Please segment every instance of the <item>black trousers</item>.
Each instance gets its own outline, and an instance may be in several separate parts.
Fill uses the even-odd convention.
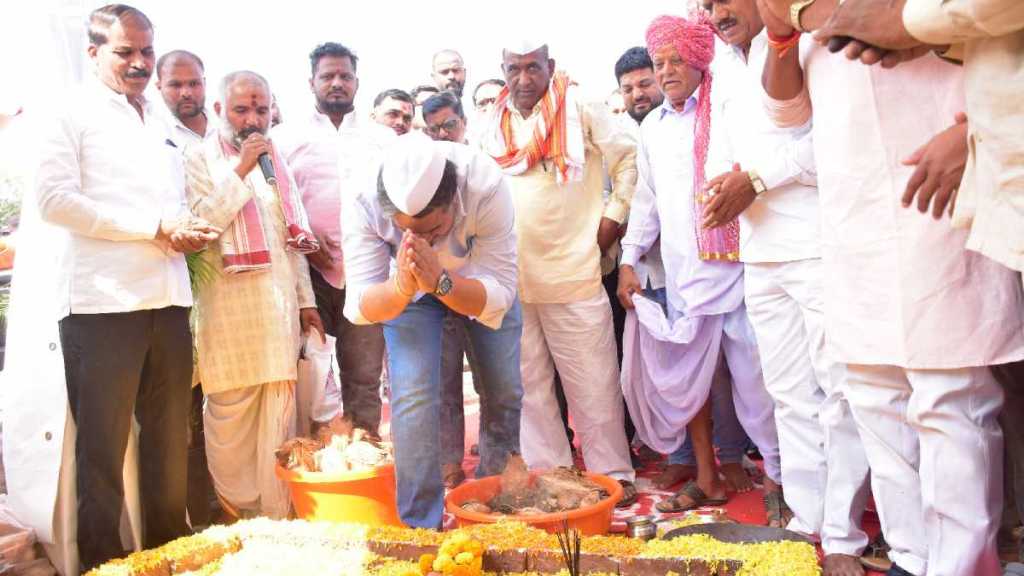
[[[139,424],[139,470],[144,546],[149,549],[188,533],[186,521],[187,441],[193,359],[187,307],[168,307],[162,309],[110,314],[71,314],[60,321],[59,327],[64,356],[69,402],[77,428],[76,444],[79,554],[83,571],[125,554],[118,534],[124,499],[123,466],[133,415]]]

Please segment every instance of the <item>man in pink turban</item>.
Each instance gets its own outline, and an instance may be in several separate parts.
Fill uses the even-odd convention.
[[[656,80],[665,97],[663,105],[649,114],[641,126],[641,141],[637,153],[638,184],[624,241],[618,295],[629,312],[625,334],[622,385],[629,409],[644,443],[661,452],[674,452],[691,433],[698,464],[698,477],[657,507],[665,513],[726,502],[726,489],[718,477],[710,435],[708,397],[716,365],[723,352],[731,374],[737,416],[765,458],[767,498],[776,512],[770,520],[774,526],[785,526],[791,515],[782,497],[779,452],[772,400],[764,387],[758,351],[744,305],[743,266],[738,261],[738,224],[734,221],[709,230],[702,227],[704,168],[710,141],[712,77],[709,68],[714,52],[714,33],[704,14],[691,20],[667,16],[656,17],[647,30],[647,47],[653,61]],[[659,303],[640,295],[641,285],[633,268],[660,236],[665,272],[667,302]]]

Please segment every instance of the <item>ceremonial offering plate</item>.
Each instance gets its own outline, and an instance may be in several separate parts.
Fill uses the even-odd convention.
[[[743,544],[788,541],[810,543],[808,539],[800,534],[785,529],[732,523],[707,523],[682,527],[667,532],[661,539],[666,540],[671,540],[678,537],[701,534],[706,534],[717,540],[722,542]]]

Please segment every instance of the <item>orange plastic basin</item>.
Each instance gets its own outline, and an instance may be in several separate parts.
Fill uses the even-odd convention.
[[[500,491],[500,476],[494,476],[468,481],[449,492],[446,498],[446,509],[454,515],[458,526],[486,523],[492,523],[505,519],[512,519],[549,532],[561,532],[563,520],[567,520],[570,527],[578,529],[583,535],[597,535],[606,534],[610,527],[615,504],[621,499],[623,492],[622,486],[615,479],[602,475],[590,473],[584,473],[587,478],[601,486],[611,495],[597,503],[571,511],[528,516],[505,516],[466,511],[460,505],[470,499],[487,502]]]
[[[394,465],[389,464],[364,472],[329,473],[317,472],[302,472],[285,469],[278,465],[275,470],[278,477],[288,482],[292,501],[297,517],[306,520],[360,523],[368,525],[387,525],[404,526],[399,519],[396,505]]]

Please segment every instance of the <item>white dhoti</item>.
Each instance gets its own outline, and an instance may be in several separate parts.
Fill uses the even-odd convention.
[[[1003,392],[987,367],[940,370],[909,370],[893,366],[852,365],[847,365],[847,397],[857,423],[871,469],[872,485],[886,539],[891,548],[890,558],[903,569],[919,576],[991,576],[1001,574],[995,539],[1001,512],[1003,470],[1002,433],[996,420],[1003,402]]]
[[[660,453],[673,453],[686,439],[686,427],[708,399],[720,352],[724,354],[733,383],[733,395],[737,418],[764,458],[766,476],[781,484],[779,447],[773,412],[773,402],[764,385],[756,342],[744,305],[726,314],[669,319],[659,304],[640,295],[633,295],[634,310],[627,313],[623,344],[624,355],[621,379],[623,393],[637,432],[644,443]]]
[[[554,371],[556,367],[562,383],[576,432],[580,437],[586,469],[630,482],[635,478],[624,428],[624,409],[621,391],[617,383],[618,365],[610,305],[605,290],[592,297],[578,303],[522,304],[523,326],[521,344],[521,375],[523,391],[520,440],[523,458],[530,468],[543,469],[572,465],[571,451],[562,423],[554,390]]]
[[[869,539],[859,526],[868,494],[868,464],[856,425],[841,389],[845,381],[845,366],[832,361],[825,348],[821,260],[809,259],[794,262],[746,264],[744,277],[747,311],[757,338],[765,384],[775,403],[775,417],[780,447],[785,500],[795,514],[788,529],[807,534],[819,534],[825,553],[860,556]]]
[[[275,450],[294,434],[296,415],[294,381],[281,381],[216,393],[208,394],[204,416],[206,450],[209,467],[217,494],[244,516],[259,514],[275,518],[287,517],[290,508],[287,484],[275,476]]]

